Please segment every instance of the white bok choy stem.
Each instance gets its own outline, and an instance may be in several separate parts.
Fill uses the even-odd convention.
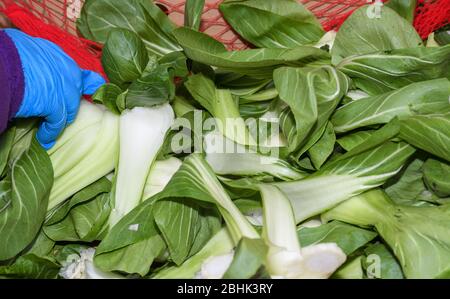
[[[112,228],[121,218],[127,214],[140,203],[144,190],[146,181],[153,163],[164,141],[167,132],[174,122],[175,116],[172,107],[167,103],[159,106],[149,107],[136,107],[130,110],[123,111],[120,117],[120,148],[118,168],[116,176],[114,209],[112,210],[109,222]]]
[[[269,248],[266,263],[266,267],[272,278],[276,278],[299,279],[303,278],[314,279],[325,279],[332,275],[346,260],[346,256],[340,248],[334,243],[325,243],[309,246],[302,249],[299,242],[296,229],[296,224],[293,211],[290,202],[282,192],[277,187],[272,185],[260,184],[259,187],[263,202],[264,223],[263,236]]]

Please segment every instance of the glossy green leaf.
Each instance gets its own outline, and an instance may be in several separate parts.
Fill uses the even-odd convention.
[[[40,257],[48,256],[51,252],[52,250],[55,246],[55,242],[49,238],[48,237],[44,232],[42,229],[41,230],[33,242],[26,251],[25,254],[33,254]]]
[[[171,248],[169,252],[174,254],[176,262],[181,263],[187,257],[196,253],[191,249],[200,250],[202,246],[217,230],[217,216],[202,212],[198,216],[192,217],[193,209],[199,209],[198,203],[205,202],[216,205],[223,216],[237,243],[240,235],[254,237],[257,233],[233,203],[206,162],[199,155],[193,154],[186,158],[182,166],[175,174],[164,190],[153,197],[145,201],[128,214],[115,226],[111,230],[98,247],[95,260],[97,265],[105,271],[119,270],[131,273],[137,273],[144,275],[148,272],[153,261],[165,247],[166,241]],[[172,204],[170,218],[160,210],[168,209],[168,207],[160,206],[159,200],[177,200],[179,204]],[[175,219],[181,222],[184,233],[180,234],[180,226],[173,226],[175,215],[181,215]],[[194,222],[197,217],[213,217],[213,219],[197,221],[194,226]],[[135,252],[146,249],[148,252],[147,256],[143,257]],[[198,204],[192,205],[192,200],[196,200]],[[182,245],[187,248],[173,248]],[[158,233],[162,230],[163,239]],[[190,218],[183,221],[183,217]],[[181,203],[187,207],[180,206]],[[201,234],[197,234],[200,229]],[[198,236],[199,240],[195,240]]]
[[[404,278],[401,267],[395,257],[384,244],[380,243],[376,243],[371,245],[364,250],[366,256],[363,260],[363,266],[366,270],[366,274],[369,278],[386,279],[400,279]]]
[[[145,45],[137,34],[131,31],[123,29],[114,29],[109,34],[102,52],[102,64],[110,82],[124,88],[133,81],[139,78],[148,64],[149,60]]]
[[[75,194],[74,196],[47,215],[46,225],[51,225],[61,221],[69,214],[71,209],[76,206],[84,203],[96,197],[101,194],[110,192],[112,187],[110,181],[105,178],[101,178],[101,179],[84,188],[80,191]]]
[[[233,95],[241,97],[242,99],[247,96],[251,96],[261,90],[265,87],[271,82],[271,78],[255,78],[237,73],[226,71],[217,71],[214,77],[212,77],[215,81],[218,87],[226,89],[230,89]],[[247,103],[245,101],[241,103]]]
[[[442,197],[450,196],[450,166],[448,163],[430,158],[425,163],[423,166],[423,172],[424,180],[428,187],[432,190],[438,195]]]
[[[0,255],[0,260],[10,259],[16,255],[32,242],[38,233],[44,220],[47,208],[49,195],[53,182],[53,169],[49,157],[39,144],[37,140],[33,138],[29,148],[24,151],[12,163],[7,171],[7,176],[2,182],[1,191],[6,193],[2,200],[7,200],[0,212]]]
[[[174,32],[175,37],[183,48],[187,56],[193,60],[202,63],[218,67],[241,74],[246,74],[258,78],[271,78],[273,70],[279,66],[286,65],[302,66],[313,63],[323,63],[329,59],[329,55],[325,51],[312,47],[306,46],[302,46],[290,49],[255,49],[227,52],[224,45],[205,34],[186,28],[177,28]]]
[[[344,156],[340,159],[327,163],[321,170],[306,178],[301,180],[290,182],[275,183],[291,202],[295,215],[298,224],[308,218],[319,214],[356,195],[383,184],[386,180],[395,175],[402,167],[405,162],[415,151],[412,147],[404,143],[397,143],[387,142],[381,145],[355,155]]]
[[[306,174],[293,167],[285,161],[269,153],[263,154],[257,152],[253,149],[247,148],[228,139],[218,132],[213,132],[207,134],[204,138],[204,149],[206,153],[205,159],[216,174],[222,175],[245,176],[261,176],[263,175],[272,176],[282,180],[295,180],[303,178]],[[232,149],[230,152],[223,149]]]
[[[183,164],[164,191],[158,194],[156,198],[163,198],[182,197],[191,198],[201,202],[206,202],[214,204],[221,213],[234,239],[237,243],[241,237],[257,238],[258,234],[241,213],[232,201],[208,164],[199,154],[192,154],[185,159]]]
[[[274,99],[279,95],[277,90],[274,88],[268,88],[270,89],[265,89],[248,95],[244,95],[240,97],[240,104],[244,104],[246,103],[250,104],[253,103],[262,102]]]
[[[142,0],[132,0],[128,1],[116,0],[88,0],[84,5],[78,22],[80,30],[88,38],[101,43],[105,43],[111,30],[115,28],[127,29],[138,35],[144,43],[149,53],[159,56],[175,51],[181,50],[172,36],[172,32],[175,27],[164,13],[153,2]]]
[[[248,104],[240,104],[239,107],[239,112],[240,114],[244,119],[253,118],[257,119],[264,115],[265,113],[269,111],[272,105],[272,101],[266,101],[264,102],[260,102]]]
[[[397,118],[394,119],[379,129],[373,131],[361,142],[352,146],[351,150],[350,150],[344,154],[339,156],[334,159],[336,160],[343,160],[360,154],[366,151],[371,150],[375,148],[380,146],[396,137],[399,133],[400,129],[400,124]]]
[[[370,94],[374,95],[398,89],[412,83],[440,78],[446,78],[450,79],[450,45],[430,48],[423,47],[402,49],[357,56],[352,56],[345,59],[338,64],[337,68],[352,78],[353,81],[357,87]]]
[[[338,139],[337,138],[337,142],[344,150],[349,151],[351,150],[355,147],[361,144],[370,137],[373,131],[374,130],[368,130],[366,131],[359,131],[352,133],[346,135]]]
[[[59,268],[60,270],[60,265],[49,259],[44,257],[40,257],[33,254],[28,254],[19,257],[13,264],[6,266],[0,266],[0,276],[4,276],[9,278],[44,279],[54,279],[58,278]]]
[[[2,176],[4,170],[7,165],[9,156],[9,154],[13,145],[16,133],[16,127],[12,127],[0,135],[0,176]]]
[[[232,262],[230,266],[224,274],[223,279],[248,279],[253,277],[257,274],[259,269],[264,265],[266,259],[267,251],[267,246],[262,239],[253,239],[243,238],[239,243],[235,251],[234,257]]]
[[[386,182],[384,189],[389,196],[394,201],[399,204],[410,205],[417,205],[420,197],[426,190],[423,180],[423,166],[424,162],[420,158],[416,158],[410,163],[404,167],[404,169],[395,176]]]
[[[332,279],[363,279],[364,277],[364,272],[362,266],[362,262],[363,258],[364,257],[360,256],[358,257],[353,259],[347,262],[333,274]]]
[[[166,69],[171,72],[174,76],[183,78],[189,75],[189,72],[187,64],[187,57],[185,56],[183,52],[179,51],[177,52],[172,52],[165,55],[159,59],[157,63],[158,63],[161,68]],[[147,75],[146,71],[143,75]],[[152,69],[151,67],[150,71],[150,73]],[[148,65],[147,70],[149,67]]]
[[[111,83],[107,83],[100,87],[95,93],[92,97],[93,102],[95,103],[102,104],[106,107],[112,112],[118,114],[119,114],[119,111],[116,104],[117,99],[122,92],[123,92],[121,88],[120,87],[116,85]]]
[[[401,121],[400,136],[402,139],[414,146],[435,155],[448,161],[450,161],[450,113],[439,115],[431,115],[415,116]]]
[[[205,2],[205,0],[187,0],[185,4],[185,14],[184,25],[195,30],[199,30],[200,28],[201,19]]]
[[[268,1],[262,0],[232,0],[223,2],[220,6],[220,10],[224,16],[225,19],[239,35],[257,47],[266,48],[292,48],[303,45],[312,44],[318,41],[324,33],[319,22],[313,14],[297,1],[289,0]]]
[[[175,94],[175,87],[172,74],[164,67],[157,67],[143,77],[142,77],[132,82],[129,87],[125,99],[125,106],[127,109],[131,109],[135,107],[149,107],[163,104],[174,98]]]
[[[170,258],[175,264],[180,265],[189,257],[203,247],[208,240],[210,236],[214,235],[221,228],[221,222],[219,217],[205,217],[206,210],[202,210],[196,203],[186,199],[174,199],[170,200],[161,200],[155,203],[155,209],[154,213],[155,221],[167,245],[170,254]]]
[[[109,232],[97,248],[94,263],[101,269],[105,271],[122,271],[128,273],[137,273],[144,277],[149,271],[151,265],[156,257],[159,256],[166,246],[161,236],[160,236],[153,218],[153,205],[148,201],[136,208],[119,221]]]
[[[111,209],[109,193],[103,193],[88,201],[81,204],[76,205],[72,207],[68,215],[60,221],[54,224],[44,227],[44,230],[47,236],[53,240],[58,241],[82,241],[89,242],[102,239],[104,233],[107,226],[107,222]]]
[[[305,152],[319,140],[325,129],[329,118],[348,89],[348,80],[342,73],[329,66],[325,66],[320,68],[299,68],[285,67],[277,69],[274,73],[274,81],[279,94],[280,99],[288,105],[289,109],[284,110],[280,117],[281,127],[289,143],[288,152],[301,151],[296,154],[296,159]]]
[[[332,221],[332,222],[316,227],[310,228],[306,227],[302,227],[298,230],[298,234],[301,246],[304,247],[311,245],[323,243],[336,243],[343,251],[346,255],[350,255],[363,246],[374,239],[377,235],[376,233],[369,230],[362,229],[358,227],[337,221]]]
[[[195,74],[197,75],[190,76],[185,86],[197,102],[201,105],[216,119],[215,124],[217,129],[222,132],[223,135],[239,144],[248,145],[256,145],[256,144],[239,112],[239,108],[230,91],[223,89],[217,89],[214,84],[214,82],[202,74]]]
[[[219,211],[215,207],[211,208],[207,207],[202,207],[199,211],[200,216],[198,225],[199,229],[196,234],[195,239],[190,249],[189,256],[195,255],[202,250],[211,239],[215,235],[219,232],[222,227],[222,218]],[[178,238],[178,233],[176,235]]]
[[[395,204],[382,190],[376,189],[357,196],[343,203],[322,216],[324,220],[334,219],[361,226],[373,226],[395,255],[401,267],[406,278],[423,278],[427,279],[438,278],[448,278],[450,274],[450,239],[448,233],[449,225],[450,205],[414,207]]]
[[[320,169],[323,164],[333,152],[336,140],[336,137],[333,126],[329,121],[325,130],[325,131],[318,141],[308,150],[308,154],[313,164],[316,169]]]

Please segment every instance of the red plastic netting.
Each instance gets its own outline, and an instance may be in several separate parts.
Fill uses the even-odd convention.
[[[81,9],[84,0],[0,0],[0,9],[7,8],[5,12],[16,26],[29,34],[49,39],[59,45],[79,63],[81,67],[101,72],[101,66],[99,60],[100,49],[98,45],[77,37],[75,22]],[[342,23],[354,10],[362,5],[373,2],[372,0],[298,0],[306,5],[320,20],[326,30],[337,29]],[[418,5],[414,25],[421,36],[425,38],[432,32],[450,22],[450,0],[418,0]],[[230,28],[220,14],[217,8],[221,0],[206,0],[202,22],[201,30],[221,41],[230,49],[245,49],[248,45],[238,37]],[[184,6],[185,0],[155,0],[178,26],[183,23]]]

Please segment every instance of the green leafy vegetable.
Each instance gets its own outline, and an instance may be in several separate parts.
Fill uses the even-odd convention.
[[[356,258],[355,258],[345,264],[333,274],[332,279],[363,279],[364,277],[364,272],[362,266],[362,262],[363,258],[361,256]]]
[[[303,66],[307,64],[323,62],[328,60],[329,56],[326,52],[316,48],[307,46],[302,46],[289,49],[270,49],[266,48],[227,52],[224,45],[205,34],[186,28],[177,28],[173,33],[188,57],[195,61],[214,66],[241,74],[245,74],[260,78],[271,78],[273,70],[279,66],[288,64],[298,66]]]
[[[354,148],[361,144],[371,136],[373,132],[373,130],[369,130],[365,131],[359,131],[349,134],[346,135],[336,140],[336,141],[341,147],[347,151],[351,151]]]
[[[254,277],[258,272],[264,264],[267,252],[267,248],[263,240],[259,239],[252,239],[244,238],[240,240],[240,241],[235,251],[234,258],[229,267],[223,276],[223,279],[245,279]]]
[[[72,198],[66,201],[56,210],[52,214],[48,216],[44,230],[45,234],[54,241],[91,241],[100,240],[107,227],[107,222],[111,210],[110,199],[111,182],[104,177],[74,195]]]
[[[373,11],[377,9],[376,4],[369,6],[363,6],[358,9],[343,23],[338,32],[332,50],[332,55],[343,58],[354,55],[362,55],[382,51],[407,48],[414,48],[422,45],[422,40],[411,24],[400,16],[395,11],[383,5],[378,11]],[[397,34],[392,34],[393,27],[397,30]]]
[[[338,246],[334,243],[328,243],[313,245],[307,247],[301,248],[296,231],[296,224],[293,211],[290,202],[283,193],[276,186],[259,184],[258,186],[260,190],[263,203],[264,217],[263,237],[268,247],[266,266],[268,272],[272,278],[327,278],[339,268],[346,260],[346,256]]]
[[[298,231],[298,235],[300,243],[303,247],[316,244],[325,243],[336,243],[343,251],[348,256],[375,238],[377,234],[371,231],[337,221],[332,221],[332,222],[324,224],[320,226],[311,228],[307,227],[301,227]]]
[[[421,203],[419,201],[424,193],[427,192],[425,185],[423,181],[423,166],[424,162],[420,158],[416,158],[402,169],[402,171],[392,178],[385,183],[384,190],[389,196],[392,200],[399,204],[410,205],[417,205]]]
[[[41,147],[38,142],[33,136],[35,131],[33,130],[27,133],[26,144],[18,144],[21,148],[19,154],[15,157],[8,158],[4,153],[1,158],[7,160],[0,163],[5,167],[0,185],[0,260],[7,260],[13,258],[23,250],[32,242],[39,231],[41,226],[44,221],[48,203],[50,191],[53,183],[53,169],[49,158],[47,154]],[[8,141],[4,146],[9,147],[12,151],[17,145],[12,144],[9,134],[16,134],[20,133],[13,128],[1,139]],[[8,148],[2,149],[8,151]]]
[[[333,153],[336,140],[336,137],[333,126],[329,121],[323,134],[320,138],[308,151],[308,153],[312,163],[316,169],[320,169],[320,168],[330,155]]]
[[[161,105],[174,98],[175,94],[175,86],[173,82],[173,76],[169,70],[163,66],[158,66],[145,74],[140,78],[132,82],[128,88],[125,101],[125,107],[129,109],[137,107],[148,107],[156,105]]]
[[[348,78],[340,72],[329,66],[323,66],[325,67],[309,69],[286,67],[277,69],[274,73],[274,82],[276,87],[279,92],[280,99],[290,107],[281,114],[281,127],[289,142],[288,152],[300,151],[296,154],[296,158],[311,148],[321,137],[327,125],[327,121],[348,89]]]
[[[283,180],[294,180],[303,178],[305,174],[291,166],[290,164],[283,160],[272,156],[264,155],[258,153],[239,144],[234,143],[227,139],[217,132],[208,133],[204,138],[206,156],[204,157],[216,174],[223,175],[251,176],[264,175],[270,175]],[[232,149],[232,152],[227,152],[226,149]]]
[[[163,239],[159,234],[156,224],[153,219],[153,205],[148,204],[140,206],[127,215],[113,227],[105,237],[97,248],[95,254],[94,262],[101,270],[109,272],[114,271],[122,271],[128,273],[137,273],[143,276],[147,274],[153,261],[165,250],[166,246]]]
[[[432,190],[438,195],[442,197],[450,196],[450,182],[448,179],[450,176],[450,164],[438,160],[432,159],[428,159],[423,166],[423,172],[424,180],[428,187]]]
[[[203,265],[207,264],[211,257],[228,255],[232,252],[235,245],[227,229],[225,227],[213,236],[205,246],[196,254],[179,266],[172,266],[164,268],[151,278],[166,279],[171,279],[209,277],[208,268]]]
[[[365,98],[351,102],[338,109],[333,116],[332,121],[335,131],[339,133],[345,132],[362,127],[386,123],[395,117],[402,119],[419,114],[428,114],[437,111],[444,111],[450,109],[449,101],[450,91],[450,81],[446,79],[435,79],[437,80],[425,81],[411,84],[397,90],[375,96]]]
[[[153,261],[167,245],[171,253],[177,250],[176,261],[179,265],[188,257],[196,253],[191,248],[202,249],[196,243],[200,237],[204,245],[209,237],[216,232],[218,227],[217,217],[200,209],[196,203],[207,202],[216,205],[226,222],[235,243],[243,237],[258,238],[259,235],[233,203],[206,162],[199,155],[193,154],[187,158],[163,191],[139,205],[119,221],[104,239],[97,250],[96,263],[105,271],[117,270],[144,275],[148,272]],[[137,250],[142,250],[146,249],[147,255],[141,259],[135,255]],[[183,222],[178,226],[173,226],[174,220]],[[172,241],[183,242],[184,246],[180,246]],[[180,228],[184,231],[180,236]],[[162,237],[158,234],[162,230]],[[183,197],[187,200],[180,201]],[[206,221],[205,217],[211,219]],[[179,239],[182,234],[183,238]]]
[[[298,181],[277,183],[275,184],[287,197],[290,201],[294,210],[296,222],[298,223],[310,217],[325,211],[355,195],[383,184],[386,180],[395,175],[402,167],[405,161],[414,153],[414,149],[410,146],[404,143],[395,143],[389,142],[382,145],[347,158],[343,157],[335,161],[326,164],[321,170],[306,178]]]
[[[217,89],[212,81],[202,74],[198,74],[190,77],[185,85],[196,101],[200,103],[209,113],[217,119],[215,123],[218,129],[228,138],[240,144],[247,145],[256,145],[255,141],[251,135],[243,119],[241,118],[238,107],[234,100],[230,91],[222,89]]]
[[[103,49],[102,64],[108,80],[92,97],[94,104],[82,100],[76,120],[65,129],[52,149],[45,153],[34,137],[40,118],[12,119],[9,129],[0,136],[0,278],[120,279],[126,278],[219,279],[312,278],[450,278],[450,240],[448,236],[450,217],[450,80],[450,48],[446,25],[429,35],[426,46],[412,25],[416,1],[377,1],[354,10],[338,31],[325,32],[309,8],[318,9],[311,3],[304,6],[296,0],[225,0],[218,5],[224,19],[253,48],[233,51],[204,32],[202,21],[206,0],[184,1],[184,27],[176,28],[156,0],[85,0],[76,25],[79,33]],[[322,8],[334,11],[340,4],[336,2]]]
[[[124,87],[141,76],[149,61],[148,54],[144,44],[137,34],[131,31],[123,29],[114,29],[109,34],[102,52],[102,64],[107,75],[111,83]]]
[[[268,1],[260,0],[224,1],[220,6],[220,10],[226,20],[240,36],[256,46],[263,48],[292,48],[303,45],[312,44],[318,41],[324,33],[319,22],[312,13],[299,3],[291,0]]]
[[[114,84],[110,83],[107,83],[99,88],[96,92],[92,97],[94,103],[101,104],[102,104],[114,113],[118,114],[120,113],[117,107],[116,102],[117,98],[122,94],[122,89],[118,86]]]
[[[341,61],[336,67],[346,74],[351,77],[357,87],[370,94],[374,95],[398,89],[414,82],[424,81],[433,79],[444,78],[450,79],[450,70],[449,66],[450,56],[450,45],[441,47],[431,48],[422,47],[416,48],[396,49],[391,51],[374,53],[365,55],[351,56]]]
[[[199,30],[201,21],[201,15],[202,15],[205,2],[205,0],[187,0],[185,6],[185,16],[184,25],[191,28],[195,30]]]
[[[122,0],[88,0],[83,6],[80,18],[78,22],[78,27],[84,36],[100,43],[105,43],[111,30],[117,28],[126,29],[138,35],[144,43],[149,53],[159,56],[175,51],[180,51],[179,47],[173,38],[172,33],[174,26],[164,13],[152,2],[141,0],[120,1]]]
[[[401,122],[400,137],[401,138],[414,146],[424,150],[444,159],[450,162],[450,113],[440,115],[420,115],[408,118]]]
[[[48,279],[54,279],[58,278],[59,268],[60,270],[60,265],[51,260],[47,258],[37,256],[33,254],[29,254],[18,257],[13,264],[6,266],[0,266],[0,276],[4,276],[9,278]]]

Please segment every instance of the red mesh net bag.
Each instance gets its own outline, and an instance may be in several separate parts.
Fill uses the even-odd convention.
[[[48,39],[59,45],[78,62],[81,67],[95,71],[102,72],[101,64],[99,60],[100,46],[77,36],[75,22],[81,10],[84,0],[0,0],[0,7],[16,26],[28,34]],[[365,4],[373,2],[372,0],[299,0],[319,18],[325,30],[337,29],[354,10]],[[222,42],[230,49],[236,50],[244,49],[249,46],[233,32],[222,17],[218,10],[218,6],[222,0],[206,0],[202,20],[201,30]],[[429,34],[450,22],[450,0],[418,0],[414,25],[422,38],[426,38]],[[163,9],[176,24],[181,25],[183,21],[185,0],[156,0],[155,2]]]

